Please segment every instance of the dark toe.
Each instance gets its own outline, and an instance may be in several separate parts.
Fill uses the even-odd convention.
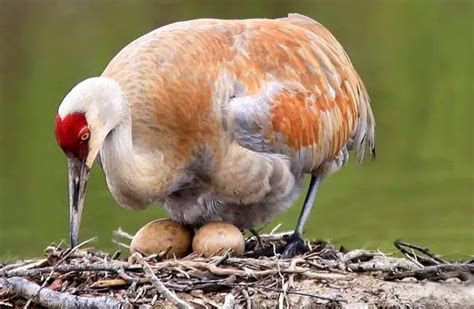
[[[294,233],[291,237],[283,251],[282,256],[284,258],[291,258],[297,255],[302,254],[308,251],[309,249],[306,245],[302,237],[298,233]]]

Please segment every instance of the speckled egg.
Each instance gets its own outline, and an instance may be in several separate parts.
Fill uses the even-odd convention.
[[[211,222],[201,227],[196,233],[193,239],[192,246],[194,252],[200,255],[207,257],[224,254],[227,250],[231,251],[232,255],[237,256],[243,255],[245,247],[243,235],[238,228],[231,224],[223,222]]]
[[[179,258],[183,257],[189,253],[191,248],[192,235],[192,231],[184,226],[169,219],[160,219],[151,222],[142,227],[135,235],[130,244],[130,249],[131,253],[138,252],[146,255],[159,254],[167,251],[165,258],[170,258],[174,257]]]

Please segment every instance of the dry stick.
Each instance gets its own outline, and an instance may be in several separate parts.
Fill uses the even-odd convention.
[[[124,243],[118,241],[114,239],[112,239],[113,244],[114,243],[118,246],[126,249],[130,249],[130,246]]]
[[[281,270],[279,260],[277,260],[277,267],[278,275],[279,275],[281,279],[282,291],[284,291],[280,294],[279,301],[279,308],[283,308],[283,302],[284,300],[289,308],[288,303],[286,291],[288,286],[287,285],[285,282],[285,278],[282,273]]]
[[[39,276],[45,273],[52,272],[50,271],[61,273],[77,272],[88,271],[107,271],[116,273],[126,281],[132,281],[135,279],[125,273],[125,269],[130,270],[143,268],[139,265],[135,265],[128,267],[124,267],[123,265],[114,263],[110,264],[98,263],[100,264],[89,264],[67,265],[62,265],[55,267],[47,267],[36,269],[29,269],[14,271],[0,271],[0,277],[14,277],[12,276],[22,277]]]
[[[12,304],[1,301],[0,302],[0,307],[13,307],[13,305]]]
[[[246,301],[246,307],[247,309],[251,309],[252,307],[252,302],[250,297],[248,293],[245,289],[244,287],[241,291],[241,292],[244,297]]]
[[[443,264],[447,264],[447,262],[443,260],[437,255],[431,252],[430,252],[429,248],[423,247],[422,247],[397,240],[397,241],[394,242],[394,246],[402,253],[406,256],[410,256],[411,258],[415,258],[423,262],[427,262],[432,264],[433,265]],[[416,250],[422,253],[428,257],[419,256],[412,252],[407,251],[404,247]]]
[[[175,261],[163,262],[158,264],[166,263],[168,266],[173,265],[181,265],[188,268],[194,269],[199,268],[203,268],[207,270],[216,275],[225,276],[231,275],[235,275],[241,277],[248,277],[250,276],[255,277],[271,275],[278,274],[279,270],[277,269],[269,269],[260,271],[256,271],[248,270],[247,271],[234,269],[220,268],[214,265],[205,262],[183,261],[179,261]],[[353,276],[339,274],[325,273],[318,273],[310,271],[306,268],[300,267],[291,268],[281,269],[281,273],[291,273],[300,274],[310,279],[329,280],[351,280]]]
[[[44,258],[44,259],[29,261],[25,261],[21,263],[13,264],[14,267],[11,265],[8,265],[0,270],[0,273],[2,270],[7,271],[12,271],[28,269],[34,268],[41,267],[48,264],[48,259]]]
[[[97,239],[96,237],[87,240],[77,245],[68,252],[58,261],[40,287],[40,288],[37,293],[38,293],[45,287],[47,283],[52,277],[54,273],[54,270],[59,266],[70,256],[79,248],[84,245]],[[35,294],[32,298],[28,299],[28,300],[24,306],[24,309],[27,309],[30,304],[36,296]],[[58,246],[57,248],[61,247],[62,241]]]
[[[134,236],[126,232],[120,227],[119,226],[118,230],[114,231],[113,234],[115,236],[123,238],[128,240],[132,240],[134,237]]]
[[[91,288],[97,288],[116,287],[123,286],[131,284],[131,282],[123,279],[121,278],[117,278],[115,279],[110,279],[100,280],[93,283],[90,287]],[[138,283],[142,284],[145,283],[149,283],[151,279],[147,278],[140,278],[139,280],[138,278]]]
[[[278,299],[278,309],[284,309],[283,303],[284,297],[284,293],[280,293]]]
[[[291,274],[289,274],[288,283],[289,288],[293,288],[294,284],[294,278],[295,274],[293,273]],[[295,258],[294,260],[293,258],[290,264],[290,268],[295,268],[297,263],[300,262],[304,261],[303,259],[299,259]]]
[[[196,296],[206,304],[208,304],[216,308],[221,308],[221,306],[217,303],[211,299],[203,295],[198,295]],[[207,307],[205,304],[204,306],[207,308]]]
[[[220,265],[229,259],[231,255],[230,250],[231,249],[228,249],[223,256],[218,259],[214,264],[214,265],[218,266]]]
[[[279,224],[272,229],[269,234],[270,235],[260,235],[263,236],[273,236],[276,231],[280,228],[282,224],[281,223]]]
[[[42,289],[40,286],[25,279],[16,277],[5,279],[0,278],[0,287],[11,291],[20,295],[25,298],[31,299],[36,298],[35,302],[45,307],[64,308],[88,308],[92,307],[99,308],[131,308],[131,305],[111,297],[102,296],[100,297],[84,297],[72,295],[68,293],[61,293],[45,288]]]
[[[353,260],[363,258],[373,258],[379,256],[384,257],[385,255],[379,252],[370,251],[359,249],[355,250],[350,251],[342,256],[341,259],[344,264],[346,264],[352,261]]]
[[[225,298],[224,303],[222,307],[222,309],[232,309],[234,308],[236,304],[235,301],[235,297],[231,294],[230,293],[225,296]]]
[[[55,267],[46,267],[38,269],[29,269],[14,271],[0,271],[0,277],[3,276],[9,277],[14,276],[20,276],[24,277],[31,276],[38,276],[52,271],[60,273],[64,273],[86,271],[107,271],[116,273],[127,282],[132,282],[137,279],[125,273],[125,270],[135,270],[143,268],[139,265],[134,265],[126,266],[117,262],[113,262],[108,264],[101,263],[95,264],[63,265],[58,265]],[[183,266],[191,270],[205,269],[216,275],[222,276],[235,275],[241,277],[258,277],[277,274],[278,272],[275,268],[258,271],[220,268],[213,264],[205,262],[185,261],[176,261],[173,260],[156,263],[152,268],[159,269]],[[328,273],[319,273],[310,271],[306,268],[298,267],[291,267],[290,263],[281,261],[281,266],[285,265],[281,272],[291,274],[300,274],[310,279],[329,280],[349,280],[353,277],[347,275]],[[275,263],[257,260],[251,262],[266,267],[274,267]],[[227,262],[238,263],[243,263],[243,259],[230,258]]]
[[[408,260],[418,267],[420,269],[424,267],[424,265],[422,264],[417,260],[422,259],[424,258],[417,256],[414,252],[410,254],[407,250],[405,255],[405,252],[404,254],[405,256],[407,260]]]
[[[209,307],[205,305],[209,304],[202,298],[201,297],[197,298],[196,298],[189,300],[190,303],[200,305],[196,307],[198,307],[198,308],[202,307],[207,308]],[[219,308],[218,306],[217,308]]]
[[[17,262],[13,262],[13,263],[8,265],[8,264],[3,265],[1,269],[0,267],[0,270],[6,270],[18,268],[32,263],[35,263],[39,260],[37,259],[30,259],[28,260],[22,260]]]
[[[401,279],[409,277],[413,277],[419,280],[425,280],[423,279],[434,280],[445,280],[451,278],[456,277],[464,281],[473,280],[474,276],[474,265],[466,264],[453,263],[451,264],[443,264],[432,266],[428,266],[422,269],[415,270],[402,272],[397,274],[390,274],[385,276],[384,280],[392,280]]]
[[[353,263],[348,264],[347,267],[350,271],[358,272],[379,271],[385,271],[383,272],[398,270],[413,270],[418,269],[418,265],[409,260],[405,259],[401,259],[385,257],[383,258],[375,258],[367,262]]]
[[[174,293],[165,287],[165,286],[158,277],[157,278],[152,269],[149,265],[141,256],[137,255],[139,261],[142,266],[144,272],[151,280],[154,287],[169,301],[181,309],[191,309],[192,307],[182,300]]]
[[[299,295],[316,298],[332,302],[339,303],[343,301],[341,300],[340,300],[328,297],[313,294],[297,291],[291,290],[287,290],[287,293],[290,294]],[[281,289],[271,288],[270,287],[258,286],[259,289],[265,289],[270,291],[279,292],[281,293],[282,291]]]

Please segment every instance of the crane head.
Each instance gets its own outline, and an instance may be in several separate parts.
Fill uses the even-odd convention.
[[[55,123],[55,133],[58,144],[67,156],[68,164],[69,188],[70,228],[70,236],[71,246],[76,246],[78,238],[87,182],[89,177],[90,170],[108,133],[116,127],[125,116],[128,107],[120,86],[113,80],[103,77],[95,77],[84,80],[73,88],[66,96],[59,107]]]
[[[78,237],[87,181],[89,176],[90,166],[85,165],[89,151],[89,142],[91,134],[84,114],[80,113],[75,113],[65,116],[62,120],[59,115],[56,116],[55,129],[56,138],[59,145],[66,155],[68,159],[69,193],[70,213],[70,236],[71,246],[76,246]]]

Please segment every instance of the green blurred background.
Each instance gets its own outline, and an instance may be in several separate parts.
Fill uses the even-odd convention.
[[[50,242],[67,238],[68,222],[66,159],[54,140],[53,124],[58,104],[74,84],[87,77],[99,75],[110,59],[124,46],[137,37],[165,24],[177,21],[204,17],[229,18],[281,17],[292,11],[305,14],[323,23],[342,43],[368,88],[377,122],[378,159],[359,166],[353,162],[322,184],[319,197],[306,229],[307,236],[330,240],[339,245],[393,251],[392,242],[397,239],[421,244],[450,257],[465,258],[474,253],[473,138],[473,32],[474,10],[472,1],[188,1],[26,1],[0,0],[0,259],[39,255]],[[108,191],[102,173],[96,167],[89,184],[80,239],[98,236],[97,248],[114,251],[111,232],[119,227],[132,232],[147,222],[164,215],[159,206],[151,206],[146,211],[136,212],[119,208]],[[300,207],[296,204],[287,214],[277,217],[266,229],[283,222],[283,229],[293,229]]]

